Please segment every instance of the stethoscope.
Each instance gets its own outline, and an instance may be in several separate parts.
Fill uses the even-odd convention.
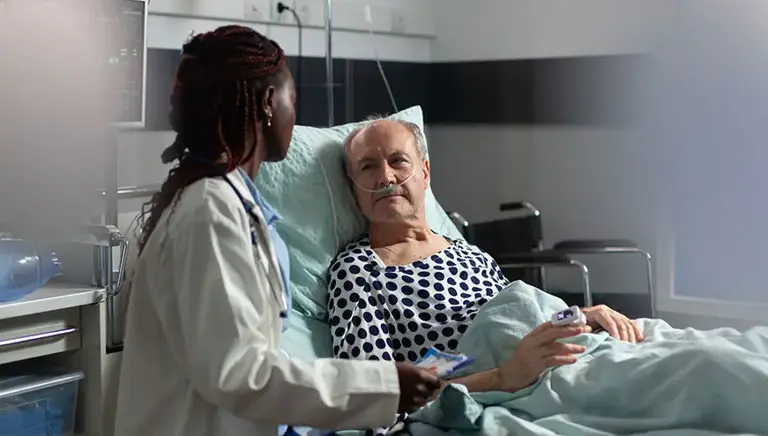
[[[250,235],[251,241],[254,251],[258,251],[258,243],[259,239],[269,241],[269,235],[260,224],[260,219],[255,210],[256,206],[252,201],[246,199],[227,174],[220,174],[220,177],[230,186],[237,196],[249,218],[250,226]],[[264,266],[260,260],[256,258],[256,262],[267,277],[273,296],[276,300],[280,308],[280,318],[287,318],[288,311],[287,300],[284,292],[280,292],[283,288],[284,284],[278,283],[278,279],[282,280],[280,273],[273,271],[275,262],[267,261],[268,266]],[[257,195],[256,189],[241,169],[237,169],[245,181],[247,187],[254,199]],[[213,162],[201,157],[189,154],[189,157],[210,165],[215,168],[218,168]]]

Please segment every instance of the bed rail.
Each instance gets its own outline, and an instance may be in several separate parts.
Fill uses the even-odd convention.
[[[151,185],[127,186],[118,188],[117,193],[117,199],[128,199],[145,198],[150,197],[159,191],[161,184],[149,184]],[[101,190],[96,192],[103,197],[106,197],[106,190]]]

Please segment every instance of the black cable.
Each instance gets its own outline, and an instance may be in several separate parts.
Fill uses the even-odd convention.
[[[303,57],[302,51],[303,47],[303,26],[297,12],[291,7],[279,1],[277,5],[277,10],[280,15],[287,10],[292,14],[295,20],[298,31],[298,61],[296,69],[296,75],[295,82],[296,86],[297,114],[297,119],[304,121],[300,116],[300,112],[302,109],[300,88],[303,86],[301,73],[302,69]]]

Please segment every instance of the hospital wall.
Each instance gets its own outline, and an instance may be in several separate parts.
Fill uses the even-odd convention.
[[[681,287],[674,278],[674,255],[664,215],[659,192],[678,180],[658,176],[661,138],[650,140],[645,126],[638,123],[649,84],[647,74],[654,61],[647,56],[660,52],[660,29],[670,29],[682,11],[659,8],[659,2],[587,0],[574,4],[552,0],[481,0],[470,2],[455,0],[420,0],[433,4],[436,38],[383,34],[372,37],[364,33],[339,30],[334,33],[337,124],[357,120],[373,112],[392,112],[385,89],[372,60],[378,50],[400,109],[416,103],[424,106],[432,157],[433,187],[444,206],[476,221],[500,218],[499,202],[528,199],[542,209],[547,243],[568,238],[622,237],[635,240],[655,256],[660,314],[673,324],[709,327],[728,324],[743,328],[752,321],[738,321],[739,317],[759,317],[760,309],[752,303],[738,306],[687,298],[698,291],[691,280]],[[151,15],[149,25],[148,129],[126,132],[121,136],[119,181],[122,186],[160,182],[168,169],[159,160],[160,151],[174,140],[166,119],[168,90],[180,43],[190,30],[202,31],[226,23],[212,20]],[[325,121],[323,32],[310,28],[304,34],[303,93],[299,116],[304,124],[323,125]],[[637,257],[588,258],[595,293],[641,293],[646,291],[642,263]],[[283,45],[296,67],[296,29],[286,26],[254,25]],[[549,280],[556,286],[578,290],[577,277],[564,271],[550,271]],[[140,203],[130,200],[121,204],[121,228],[134,218]],[[712,270],[723,279],[733,272]],[[735,299],[725,293],[719,300]],[[394,0],[378,0],[389,5]]]
[[[471,222],[502,218],[499,203],[526,199],[541,208],[547,244],[569,238],[629,238],[654,255],[659,315],[674,325],[707,328],[727,325],[742,328],[758,322],[767,306],[764,246],[767,212],[756,196],[766,178],[761,168],[768,154],[760,147],[764,129],[753,111],[765,116],[768,99],[758,78],[766,68],[753,58],[762,51],[759,20],[765,7],[752,1],[730,10],[709,1],[706,8],[692,8],[690,2],[647,2],[590,0],[570,3],[553,0],[483,0],[472,2],[439,0],[436,38],[432,44],[432,61],[456,72],[458,62],[467,73],[460,75],[465,93],[452,93],[452,114],[429,124],[430,144],[433,154],[434,190],[447,208],[464,213]],[[587,258],[595,293],[643,293],[646,285],[640,258],[617,256]],[[578,275],[550,270],[550,285],[579,290]],[[695,99],[696,92],[709,97]]]
[[[508,215],[499,211],[499,203],[523,200],[533,202],[542,212],[545,241],[548,246],[559,240],[578,238],[628,238],[636,241],[644,248],[654,252],[655,234],[645,223],[652,221],[647,209],[636,201],[638,173],[631,155],[630,134],[636,84],[634,72],[644,65],[643,56],[651,51],[647,33],[656,11],[637,2],[591,0],[582,2],[486,0],[467,2],[449,0],[438,9],[437,37],[432,44],[432,60],[452,70],[458,65],[471,72],[462,76],[470,95],[453,106],[454,112],[430,125],[430,142],[433,152],[434,190],[447,208],[461,212],[472,222],[503,218]],[[594,293],[644,293],[646,288],[641,259],[624,256],[583,258],[589,266]],[[577,291],[581,290],[576,271],[549,269],[549,286]]]

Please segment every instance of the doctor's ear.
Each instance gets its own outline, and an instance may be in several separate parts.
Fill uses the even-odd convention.
[[[264,121],[269,125],[271,125],[271,119],[274,115],[276,111],[275,104],[276,87],[270,85],[264,92],[262,97],[261,106],[261,110],[264,115],[265,119]]]

